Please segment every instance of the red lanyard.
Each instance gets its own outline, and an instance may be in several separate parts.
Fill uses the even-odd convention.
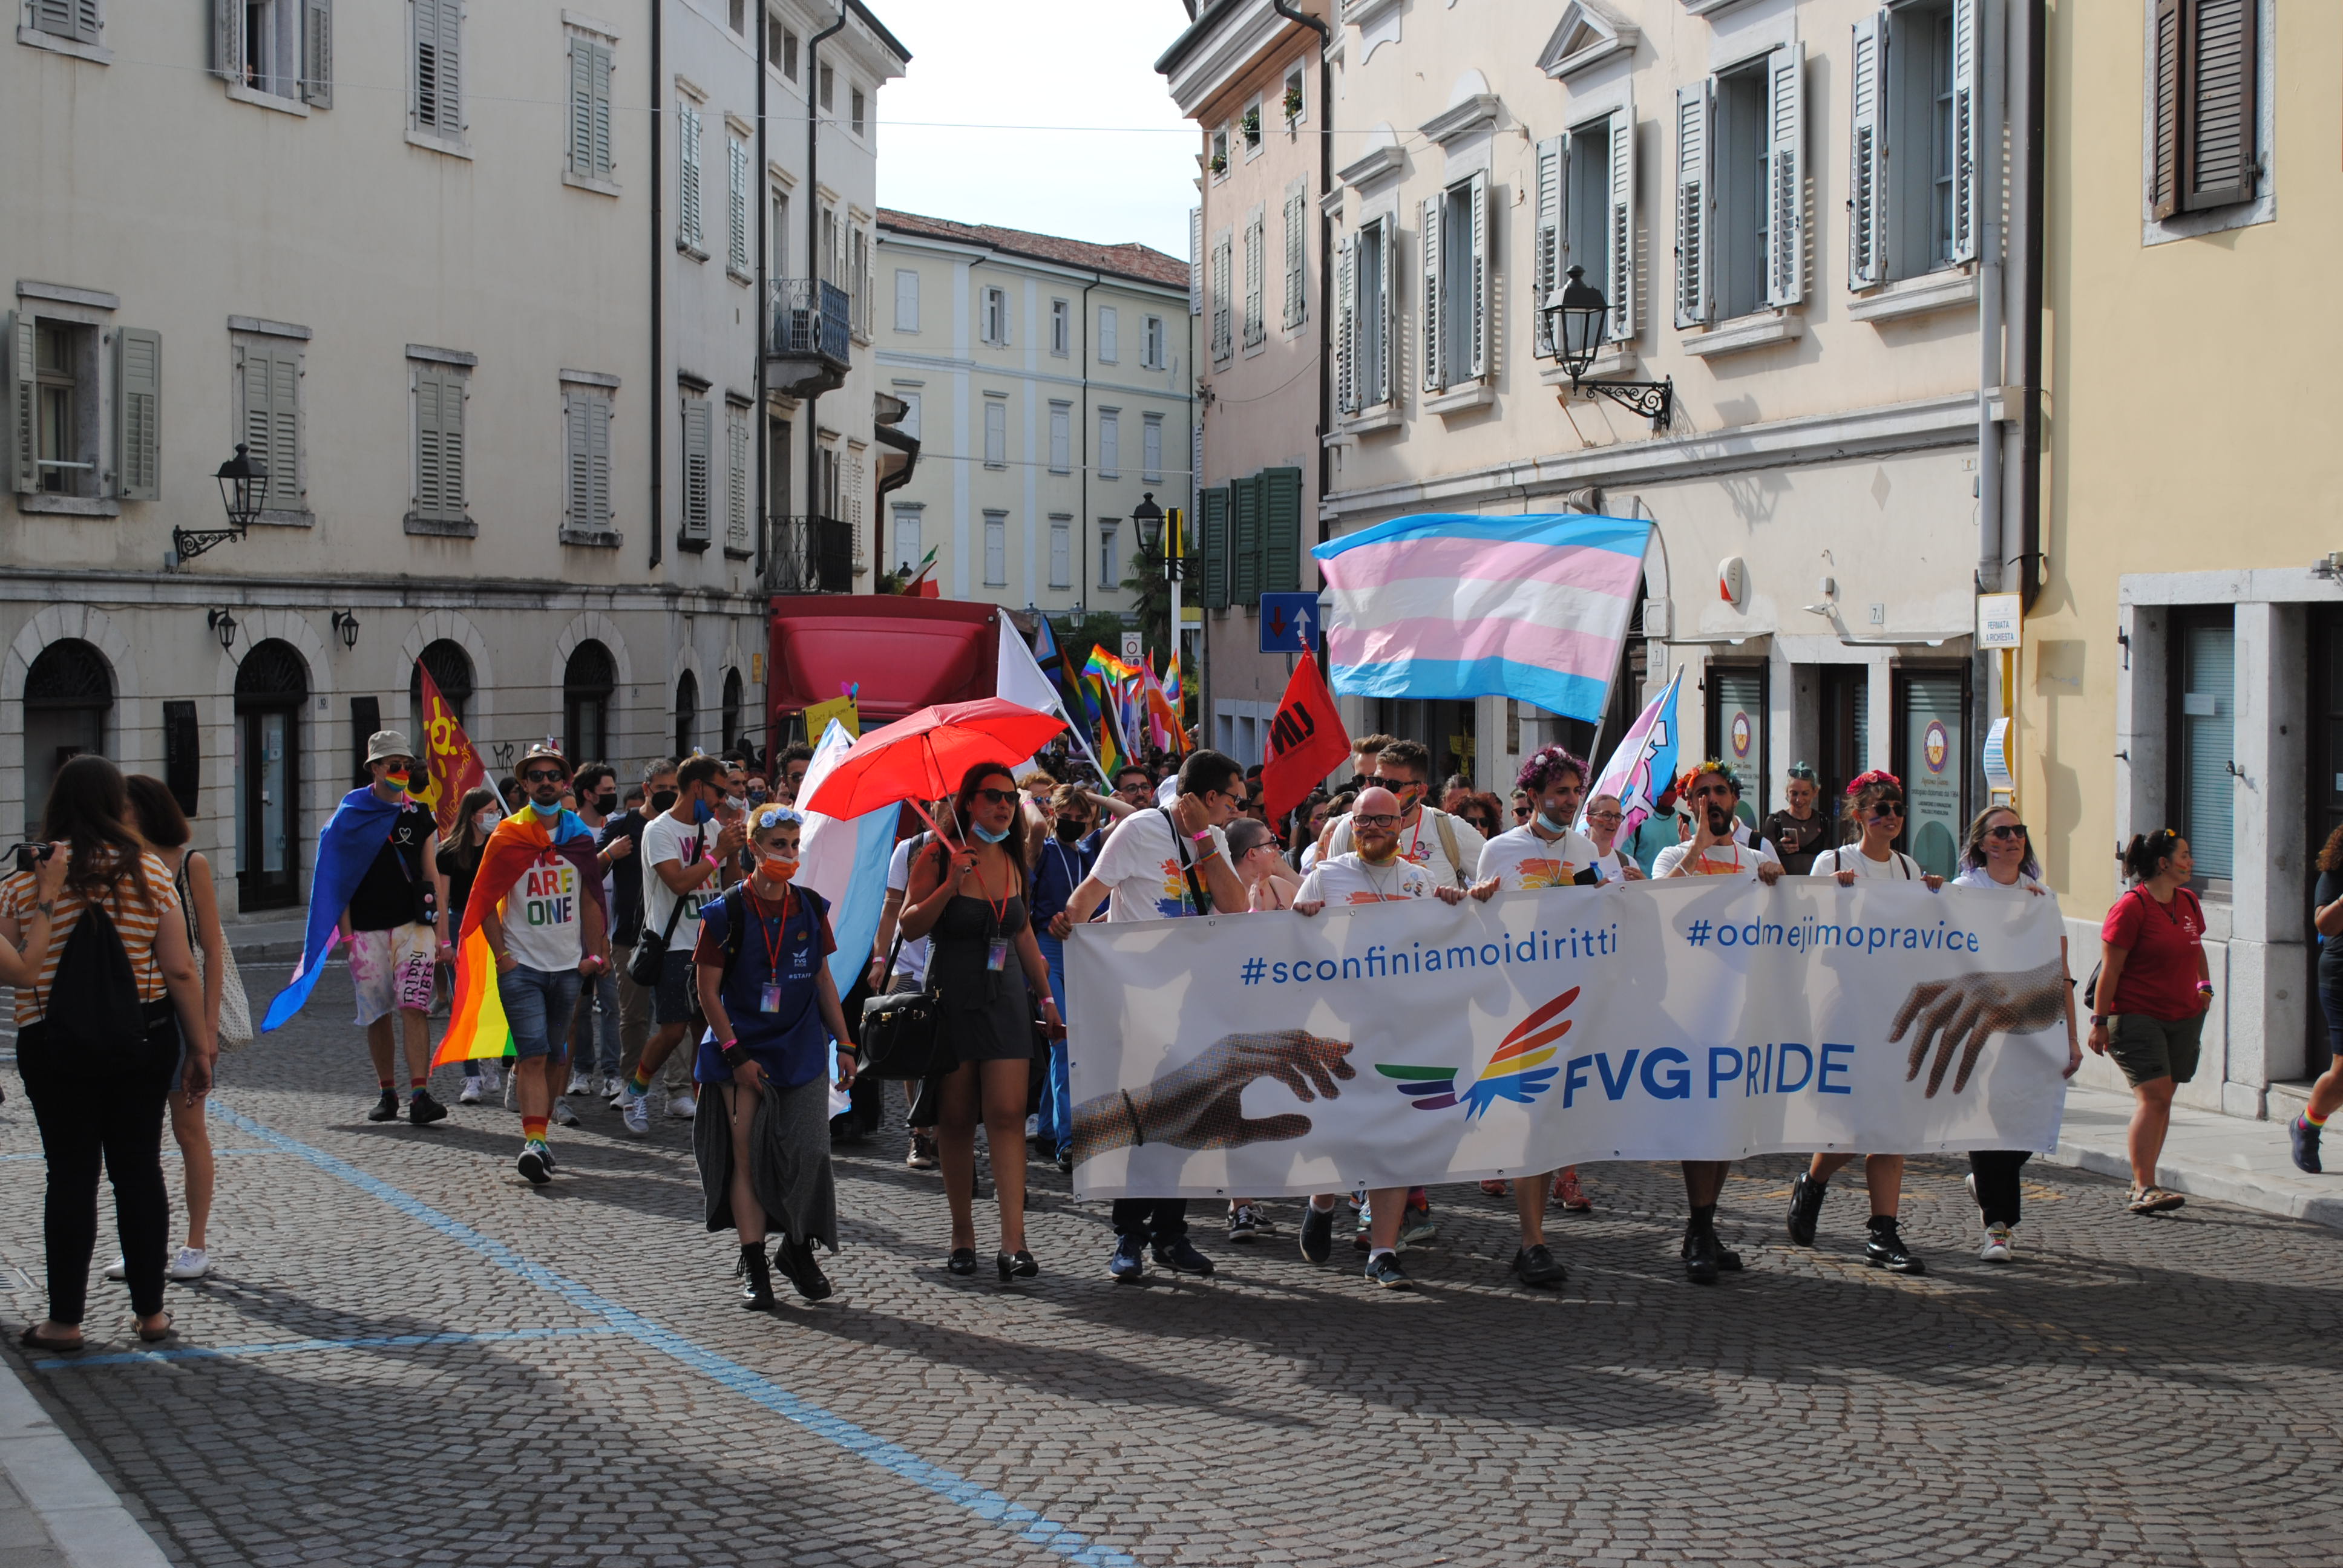
[[[785,886],[778,920],[773,928],[769,929],[765,922],[762,901],[751,891],[745,894],[751,912],[757,920],[760,937],[768,954],[769,982],[778,983],[779,976],[779,959],[783,950],[789,909],[789,890]]]

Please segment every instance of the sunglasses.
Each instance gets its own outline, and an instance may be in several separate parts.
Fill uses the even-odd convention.
[[[1589,812],[1588,821],[1601,823],[1616,823],[1624,821],[1624,813],[1619,812],[1599,813]]]
[[[1531,808],[1525,805],[1516,805],[1512,808],[1512,813],[1516,820],[1526,819],[1531,814]]]
[[[1401,819],[1400,815],[1388,813],[1353,814],[1353,820],[1355,827],[1395,827]]]
[[[1427,787],[1420,780],[1395,780],[1388,778],[1377,777],[1372,781],[1399,796],[1423,790]]]
[[[1017,790],[985,788],[975,791],[975,798],[998,805],[1012,804],[1020,798]]]
[[[524,773],[521,777],[525,783],[561,782],[566,776],[557,770],[533,769]]]
[[[1890,819],[1902,819],[1906,814],[1904,806],[1899,802],[1883,802],[1874,809],[1870,815],[1871,820],[1885,820]]]
[[[2024,841],[2027,837],[2027,829],[2022,824],[2013,825],[1998,825],[1986,829],[1985,836],[1990,839],[2007,841],[2012,840]]]

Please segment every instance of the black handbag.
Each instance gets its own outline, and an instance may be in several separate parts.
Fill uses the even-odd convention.
[[[940,1038],[938,1000],[923,989],[885,995],[905,940],[900,927],[880,984],[881,993],[865,1000],[860,1027],[860,1061],[857,1074],[878,1080],[920,1081],[947,1073],[958,1064],[948,1046]]]
[[[639,932],[628,966],[628,978],[637,985],[647,989],[655,987],[662,977],[665,957],[685,900],[690,894],[677,894],[663,930],[654,937],[647,928]],[[645,863],[640,873],[646,878],[656,873]],[[704,829],[698,837],[704,853]],[[696,986],[691,989],[696,1000]]]

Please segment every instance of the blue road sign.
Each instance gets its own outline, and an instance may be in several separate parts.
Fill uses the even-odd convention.
[[[1304,592],[1263,593],[1260,599],[1260,650],[1264,653],[1312,651],[1319,631],[1320,612],[1316,594]]]

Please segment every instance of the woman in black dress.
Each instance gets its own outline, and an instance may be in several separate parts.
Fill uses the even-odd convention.
[[[1034,994],[1052,1028],[1063,1027],[1049,990],[1047,970],[1028,918],[1019,829],[1020,797],[1011,772],[999,765],[980,764],[964,776],[943,827],[956,844],[934,842],[920,852],[911,867],[900,927],[906,938],[932,938],[926,987],[937,1000],[940,1034],[958,1063],[941,1081],[939,1152],[953,1222],[950,1270],[963,1276],[976,1271],[972,1207],[975,1128],[981,1111],[991,1155],[1001,1227],[996,1267],[1002,1281],[1039,1274],[1023,1235],[1024,1139]]]

